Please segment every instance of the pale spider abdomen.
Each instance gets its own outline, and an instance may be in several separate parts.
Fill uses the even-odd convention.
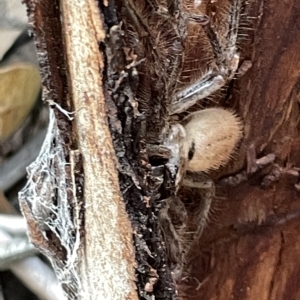
[[[186,136],[186,143],[188,155],[188,160],[186,170],[194,172],[204,172],[212,169],[216,169],[228,162],[236,146],[242,135],[242,127],[240,119],[230,111],[220,108],[210,108],[192,114],[188,122],[185,126]]]

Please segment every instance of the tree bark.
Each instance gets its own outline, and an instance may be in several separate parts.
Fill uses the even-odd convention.
[[[200,73],[207,68],[208,60],[198,66],[198,57],[209,50],[207,38],[192,31],[183,21],[183,14],[178,14],[179,1],[166,1],[167,13],[162,5],[155,9],[157,3],[134,1],[100,1],[101,20],[94,2],[48,1],[39,2],[28,0],[27,4],[38,43],[46,98],[55,109],[55,116],[65,160],[64,169],[59,171],[66,175],[66,186],[73,192],[67,199],[72,212],[68,214],[73,222],[70,231],[71,236],[80,236],[80,247],[72,246],[77,254],[78,267],[65,278],[65,287],[71,298],[100,299],[98,295],[105,295],[106,299],[137,299],[133,285],[133,259],[132,240],[135,248],[136,270],[136,285],[140,299],[174,299],[176,294],[168,263],[165,245],[158,222],[160,209],[165,205],[165,200],[175,196],[174,176],[166,166],[169,154],[166,149],[153,147],[164,142],[163,132],[170,120],[167,114],[174,89],[182,83],[179,79],[182,69],[191,75],[189,66],[185,68],[182,59],[183,51],[189,52],[191,68],[199,67]],[[297,279],[300,265],[298,261],[299,191],[299,93],[300,45],[299,22],[300,4],[295,0],[289,3],[272,0],[252,0],[242,9],[248,20],[248,37],[240,44],[241,56],[239,73],[243,73],[244,66],[252,66],[244,75],[229,83],[217,105],[234,109],[244,122],[244,137],[233,160],[227,166],[209,174],[216,184],[216,194],[213,200],[208,224],[189,258],[192,267],[188,276],[178,281],[179,299],[298,299]],[[65,270],[64,259],[69,255],[56,231],[45,230],[35,217],[28,202],[23,201],[23,212],[27,217],[33,241],[53,258],[58,269]],[[183,203],[197,202],[197,194],[182,191]],[[75,111],[73,123],[67,111]],[[119,259],[117,252],[121,247],[123,256]],[[185,42],[185,32],[192,48]],[[125,214],[125,208],[131,222],[131,227]]]

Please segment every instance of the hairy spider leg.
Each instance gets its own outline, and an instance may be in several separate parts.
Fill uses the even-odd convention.
[[[170,107],[170,115],[175,114],[183,112],[195,104],[201,99],[206,98],[214,92],[220,89],[226,82],[222,75],[213,74],[216,72],[209,70],[200,80],[188,87],[182,90],[175,95],[172,100]]]
[[[238,68],[240,55],[237,51],[238,28],[241,15],[241,8],[245,0],[234,0],[230,8],[230,13],[228,14],[229,30],[226,39],[227,43],[222,46],[211,24],[205,24],[204,28],[212,47],[217,67],[215,70],[210,69],[196,82],[180,91],[173,96],[170,108],[170,114],[177,114],[183,112],[195,104],[200,100],[209,96],[224,86],[227,82],[233,78]],[[189,19],[195,19],[194,16]]]

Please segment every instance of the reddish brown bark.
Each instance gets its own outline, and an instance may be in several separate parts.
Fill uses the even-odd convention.
[[[253,30],[248,41],[242,46],[244,57],[252,61],[252,68],[236,82],[232,94],[244,121],[244,139],[238,157],[229,170],[224,170],[222,175],[246,168],[246,157],[248,162],[248,172],[256,158],[272,153],[276,156],[274,163],[260,171],[248,176],[247,180],[235,187],[219,182],[217,195],[223,198],[214,200],[215,214],[199,242],[199,246],[194,252],[192,275],[180,284],[181,299],[226,299],[247,300],[300,299],[299,281],[300,269],[299,249],[300,245],[299,230],[300,222],[299,175],[300,160],[299,151],[300,142],[299,129],[299,87],[300,51],[300,5],[299,1],[251,1],[247,9],[249,15],[256,18],[250,26]]]

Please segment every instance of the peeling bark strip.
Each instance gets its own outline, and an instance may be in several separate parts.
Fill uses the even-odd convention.
[[[44,99],[55,107],[55,115],[51,114],[49,131],[39,158],[30,168],[30,179],[26,187],[20,194],[20,202],[23,213],[28,220],[29,233],[34,244],[51,259],[58,275],[70,299],[137,299],[134,281],[134,255],[131,238],[132,232],[131,226],[127,218],[118,183],[115,155],[106,119],[101,73],[103,69],[103,61],[97,44],[105,37],[95,0],[85,1],[41,1],[27,0],[27,4],[30,20],[36,40],[38,53],[43,76]],[[75,109],[74,122],[67,112]],[[64,56],[67,62],[65,67]]]
[[[85,258],[79,261],[79,272],[82,282],[83,293],[81,293],[82,299],[137,299],[134,282],[134,255],[131,238],[132,232],[125,210],[124,204],[120,195],[116,165],[115,154],[106,119],[105,106],[105,101],[102,89],[102,82],[101,73],[104,67],[103,58],[99,50],[98,43],[104,40],[104,32],[98,9],[94,0],[68,1],[70,0],[61,1],[63,24],[62,28],[65,39],[70,87],[72,91],[72,98],[76,114],[75,122],[77,127],[78,147],[83,157],[83,165],[85,177],[84,193],[85,203],[85,230],[84,237],[85,245],[80,250],[79,257]]]

